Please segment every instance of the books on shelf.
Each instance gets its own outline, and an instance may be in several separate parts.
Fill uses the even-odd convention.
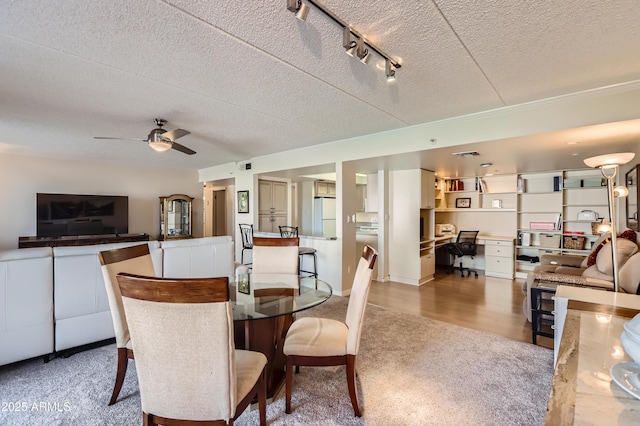
[[[486,184],[482,178],[479,178],[478,181],[479,185],[479,189],[481,193],[486,193],[487,191],[487,189]]]
[[[522,178],[523,177],[518,177],[517,180],[517,193],[523,194],[526,190],[526,179]]]
[[[555,192],[559,192],[561,189],[561,183],[560,176],[554,176],[553,179],[553,191]]]

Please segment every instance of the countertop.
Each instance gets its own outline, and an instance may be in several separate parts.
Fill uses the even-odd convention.
[[[254,231],[254,236],[263,237],[275,238],[279,238],[282,236],[278,233],[275,233],[258,231]],[[299,235],[300,240],[301,239],[305,239],[328,240],[337,240],[337,236],[329,237],[319,236],[315,236]]]
[[[633,361],[624,351],[620,341],[623,324],[640,311],[640,296],[565,286],[559,286],[555,296],[570,298],[560,346],[557,365],[554,374],[544,425],[610,425],[636,425],[640,423],[640,401],[625,392],[611,379],[610,372],[611,367],[620,362],[629,362]]]

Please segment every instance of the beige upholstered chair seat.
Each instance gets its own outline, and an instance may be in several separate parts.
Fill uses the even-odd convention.
[[[333,356],[346,355],[347,351],[347,345],[348,329],[345,323],[330,319],[306,317],[297,320],[293,323],[288,332],[283,351],[285,355],[314,356]]]
[[[265,355],[259,352],[242,350],[235,350],[235,357],[236,381],[236,400],[241,401],[251,391],[261,374],[267,362],[267,359]]]

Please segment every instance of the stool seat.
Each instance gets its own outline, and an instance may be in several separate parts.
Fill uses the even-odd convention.
[[[316,253],[316,249],[315,248],[305,247],[299,247],[299,255],[310,254]]]

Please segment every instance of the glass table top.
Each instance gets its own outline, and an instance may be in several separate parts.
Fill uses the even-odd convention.
[[[273,317],[295,313],[318,305],[327,300],[332,294],[332,287],[327,283],[314,277],[280,274],[250,274],[243,276],[237,276],[236,281],[230,283],[230,297],[232,304],[234,321],[254,320]]]

